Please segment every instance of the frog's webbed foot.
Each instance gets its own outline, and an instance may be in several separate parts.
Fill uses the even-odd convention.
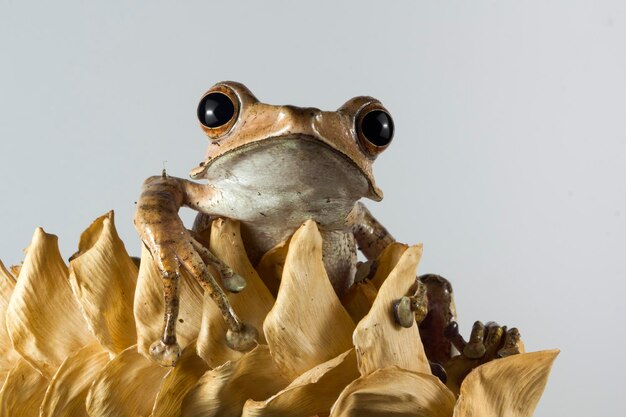
[[[154,361],[163,366],[174,366],[178,361],[180,357],[181,353],[180,347],[176,341],[173,341],[173,343],[167,344],[161,339],[159,339],[151,344],[149,351],[150,355]]]
[[[524,349],[519,331],[516,327],[509,329],[505,326],[501,326],[494,322],[483,323],[479,321],[474,322],[468,342],[459,334],[458,324],[454,321],[445,329],[445,335],[460,353],[444,364],[448,378],[447,386],[458,394],[461,383],[471,370],[492,360],[522,353]]]

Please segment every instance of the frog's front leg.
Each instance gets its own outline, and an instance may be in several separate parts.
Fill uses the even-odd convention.
[[[232,348],[238,350],[247,350],[255,345],[257,333],[255,329],[241,322],[232,309],[225,294],[205,265],[202,254],[209,262],[213,258],[203,250],[202,245],[196,241],[184,225],[177,212],[183,205],[198,209],[201,204],[205,205],[215,197],[213,189],[207,186],[164,175],[149,178],[145,181],[134,218],[135,225],[143,242],[149,250],[163,278],[165,309],[163,332],[161,339],[153,343],[150,348],[151,356],[159,363],[165,366],[174,366],[180,355],[180,349],[176,339],[176,324],[179,306],[179,281],[181,265],[193,275],[217,304],[228,326],[226,343]],[[224,265],[213,259],[216,263],[219,271],[228,272]]]
[[[358,247],[368,260],[376,259],[388,245],[395,242],[394,238],[386,229],[369,211],[362,203],[357,202],[348,217],[347,221],[357,242]]]

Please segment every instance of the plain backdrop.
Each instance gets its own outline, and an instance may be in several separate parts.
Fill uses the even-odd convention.
[[[396,124],[395,141],[373,167],[386,199],[367,204],[398,240],[426,245],[419,271],[441,273],[454,284],[461,328],[466,336],[474,320],[493,320],[520,328],[528,350],[562,349],[535,416],[625,416],[625,306],[626,261],[626,3],[618,1],[475,1],[469,2],[375,1],[272,1],[98,2],[76,1],[37,2],[0,0],[0,258],[7,264],[18,263],[37,225],[58,236],[65,258],[75,251],[80,233],[96,217],[114,208],[118,229],[130,253],[139,254],[140,244],[132,225],[132,215],[143,178],[160,172],[165,160],[169,174],[183,177],[203,159],[207,140],[198,127],[195,112],[198,99],[215,82],[227,79],[244,82],[261,100],[276,104],[289,104],[334,109],[355,95],[371,95],[380,99],[392,113]]]

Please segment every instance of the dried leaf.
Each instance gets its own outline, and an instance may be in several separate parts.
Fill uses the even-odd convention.
[[[339,301],[326,273],[322,259],[322,239],[315,222],[308,220],[292,237],[282,277],[279,294],[275,305],[265,319],[264,328],[266,337],[275,361],[284,374],[293,379],[319,364],[323,363],[352,348],[351,335],[354,329],[354,323]]]
[[[370,310],[377,295],[377,289],[371,281],[364,281],[353,284],[342,299],[342,304],[348,312],[355,323],[358,323]]]
[[[259,262],[256,266],[256,270],[268,289],[275,298],[277,296],[289,246],[290,240],[289,238],[274,247],[264,254]]]
[[[100,372],[109,361],[109,354],[99,343],[94,342],[71,355],[63,362],[51,381],[42,404],[40,417],[71,417],[88,416],[85,404],[87,394],[92,383]]]
[[[181,357],[174,368],[172,368],[164,378],[156,398],[151,417],[180,417],[182,403],[187,394],[191,391],[198,382],[201,377],[209,368],[207,364],[201,358],[197,356],[194,345],[190,344],[187,348],[182,351]]]
[[[385,248],[376,261],[376,270],[374,275],[370,282],[378,289],[380,288],[391,272],[395,267],[401,257],[408,248],[408,245],[398,242],[394,242]]]
[[[209,417],[213,416],[226,417],[240,417],[244,404],[248,399],[261,400],[274,394],[286,386],[288,382],[281,374],[275,365],[270,354],[269,349],[266,345],[258,345],[255,349],[245,354],[238,360],[234,362],[228,362],[223,365],[204,374],[197,385],[187,396],[183,402],[182,417]]]
[[[79,247],[79,255],[74,257],[70,263],[70,282],[91,330],[102,345],[112,353],[118,353],[135,343],[137,339],[133,314],[133,301],[138,269],[126,252],[124,245],[115,229],[113,211],[95,220],[82,234]]]
[[[170,368],[162,367],[139,353],[136,346],[131,346],[119,354],[105,366],[96,378],[88,393],[86,401],[87,413],[91,417],[144,416],[148,416],[153,408],[154,402],[162,380]]]
[[[44,397],[48,384],[48,380],[44,377],[24,359],[19,359],[12,370],[8,374],[5,383],[0,391],[0,416],[23,417],[31,417],[39,415],[39,409]]]
[[[553,363],[559,352],[558,350],[542,351],[515,355],[492,361],[473,370],[465,379],[461,386],[461,392],[455,412],[455,417],[505,416],[510,417],[528,417],[532,416],[545,387]]]
[[[13,349],[5,323],[6,311],[15,286],[15,280],[0,260],[0,389],[6,377],[6,376],[20,358],[19,354]]]
[[[318,414],[327,415],[331,407],[345,387],[359,376],[354,348],[343,354],[308,371],[296,379],[286,388],[277,394],[264,401],[256,401],[250,400],[246,402],[242,417],[269,417],[276,416],[287,417],[310,416]]]
[[[353,336],[354,344],[356,348],[360,371],[362,375],[366,375],[378,369],[394,366],[417,372],[430,373],[430,367],[421,342],[418,328],[415,322],[411,328],[403,328],[395,322],[392,310],[393,302],[407,294],[415,282],[416,270],[422,254],[422,245],[417,245],[411,247],[404,252],[395,267],[381,286],[376,299],[369,313],[358,324]]]
[[[249,261],[241,238],[239,223],[233,220],[220,218],[214,221],[211,228],[210,249],[213,253],[237,273],[246,279],[247,284],[245,289],[237,294],[229,293],[228,297],[232,307],[242,321],[255,327],[259,332],[258,343],[265,343],[262,326],[263,320],[274,303],[274,299]],[[202,326],[198,339],[198,354],[212,367],[216,367],[230,360],[235,360],[241,357],[242,353],[228,348],[225,342],[227,328],[223,318],[216,304],[209,296],[205,294],[204,308]]]
[[[134,315],[137,328],[137,343],[139,351],[150,359],[149,350],[150,345],[162,336],[165,309],[162,278],[149,252],[144,246],[142,250],[142,254],[134,302]],[[197,281],[182,268],[179,286],[180,292],[179,317],[177,325],[177,338],[181,349],[197,338],[202,319],[203,290]]]
[[[395,367],[391,367],[378,370],[351,383],[341,394],[339,398],[332,408],[331,417],[340,417],[357,416],[361,417],[398,416],[431,417],[452,417],[455,401],[454,395],[434,376],[409,371]]]
[[[90,333],[81,313],[79,306],[72,292],[68,279],[68,269],[62,259],[58,249],[56,236],[47,234],[41,228],[37,228],[29,248],[21,272],[7,310],[6,324],[14,347],[25,359],[45,376],[51,378],[67,356],[95,340],[94,336]]]

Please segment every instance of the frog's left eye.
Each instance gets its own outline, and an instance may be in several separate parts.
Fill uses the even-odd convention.
[[[378,103],[372,103],[361,110],[356,119],[356,128],[358,137],[362,147],[371,155],[375,156],[384,150],[392,142],[394,131],[394,123],[389,113]]]
[[[234,117],[235,111],[235,106],[232,100],[226,95],[220,92],[215,92],[205,95],[200,102],[198,108],[198,117],[201,124],[208,128],[218,128],[228,123]]]

